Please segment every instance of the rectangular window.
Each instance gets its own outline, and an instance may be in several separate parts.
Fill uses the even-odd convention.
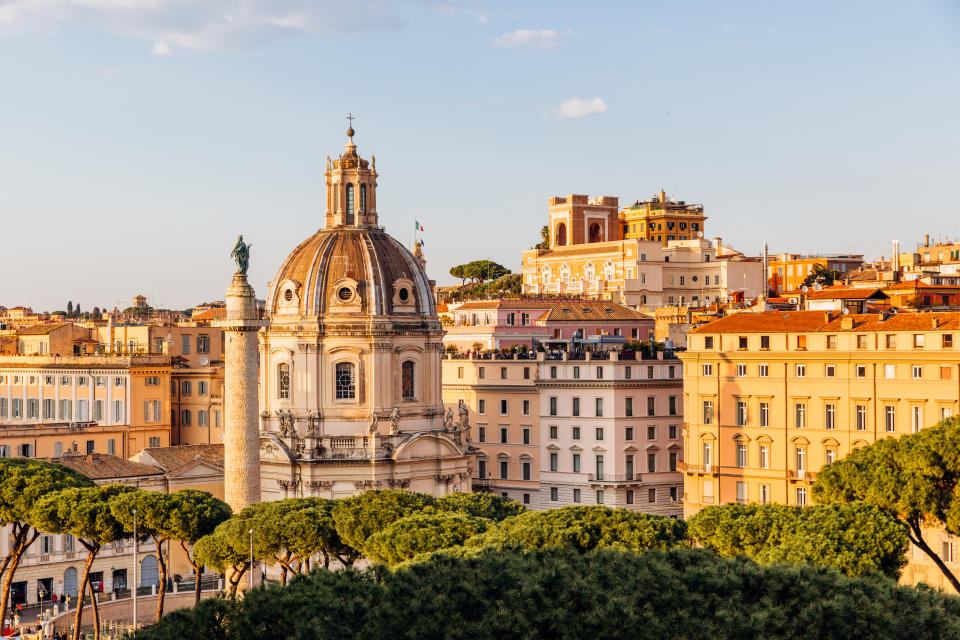
[[[736,448],[736,460],[737,466],[743,468],[747,466],[747,447],[746,443],[737,443]]]
[[[35,398],[30,398],[27,402],[27,419],[39,419],[39,400]]]
[[[925,334],[913,334],[913,347],[916,349],[923,349],[925,342]]]
[[[747,412],[747,401],[737,401],[737,426],[746,426],[748,417]]]
[[[181,395],[192,395],[192,384],[190,380],[185,380],[181,382]]]
[[[182,354],[191,354],[191,340],[189,335],[182,335]]]
[[[806,428],[806,403],[795,403],[795,428]]]
[[[500,460],[499,465],[500,479],[509,479],[509,463],[505,460]]]
[[[522,474],[522,480],[531,480],[531,464],[528,462],[524,462],[521,464]]]
[[[953,345],[953,334],[942,334],[941,339],[942,344],[942,348],[947,349],[952,349]]]
[[[206,381],[199,381],[197,386],[198,390],[198,395],[203,396],[208,395],[209,387],[209,383]]]
[[[911,407],[911,424],[913,433],[919,432],[923,427],[923,406],[915,405]]]
[[[507,379],[507,367],[501,367],[500,370],[500,378],[503,379]]]
[[[825,377],[828,378],[834,378],[835,376],[835,365],[825,365]]]
[[[677,487],[670,487],[669,494],[671,502],[677,502],[679,498],[679,493]]]
[[[760,346],[761,350],[769,350],[770,346],[770,336],[761,336],[760,341]]]
[[[595,432],[596,440],[601,441],[604,439],[604,431],[603,427],[597,427],[596,429],[595,427]]]
[[[656,416],[656,398],[653,396],[647,396],[647,416]]]
[[[865,431],[867,428],[867,406],[859,403],[856,407],[856,431]]]
[[[625,430],[625,440],[630,441],[634,440],[633,439],[633,427],[626,427]]]
[[[885,431],[890,432],[896,431],[896,416],[895,407],[891,405],[886,405],[884,408],[884,419]]]
[[[582,502],[581,501],[581,491],[579,488],[575,488],[574,490],[573,488],[573,502],[578,503]]]
[[[758,451],[759,455],[759,467],[762,469],[768,469],[770,461],[769,454],[770,454],[769,445],[759,445]]]
[[[737,503],[741,504],[745,504],[748,502],[747,493],[747,483],[742,481],[737,481],[736,486],[736,499]]]
[[[887,349],[896,349],[896,334],[885,334],[885,345]]]
[[[523,378],[526,379],[530,379],[530,367],[523,367]]]
[[[67,421],[71,420],[72,414],[71,400],[67,399],[60,399],[60,420]],[[12,417],[20,417],[17,415],[17,403],[18,399],[14,399],[14,409],[15,415]]]
[[[597,480],[603,480],[604,476],[604,457],[601,453],[595,456],[595,471]]]
[[[837,345],[837,335],[828,335],[826,338],[826,348],[830,350],[836,349]]]
[[[625,501],[626,499],[626,504],[634,504],[634,491],[628,489],[626,492]]]
[[[624,370],[625,378],[626,379],[628,380],[632,378],[632,367],[630,366],[626,366]]]
[[[501,399],[500,402],[500,415],[507,415],[508,413],[508,401],[505,399]]]
[[[825,406],[825,414],[824,425],[826,429],[836,429],[836,405],[828,402]]]
[[[572,397],[572,410],[571,415],[575,417],[580,416],[580,397]]]
[[[704,348],[707,349],[713,349],[714,342],[714,338],[711,336],[706,336],[704,339]]]
[[[208,412],[205,410],[198,410],[197,415],[197,422],[198,426],[205,427],[203,426],[208,426]]]
[[[922,365],[912,365],[912,379],[922,379]]]
[[[856,336],[856,345],[857,349],[867,349],[867,336],[862,334]]]
[[[551,452],[549,456],[549,467],[550,471],[558,471],[558,454],[555,452]]]
[[[677,416],[677,406],[678,408],[677,396],[670,396],[668,399],[668,411],[669,415],[673,416]]]
[[[160,382],[160,378],[157,376],[149,376],[145,378],[145,386],[159,386]]]
[[[603,379],[603,367],[601,366],[597,366],[596,369],[596,379]]]
[[[572,439],[575,440],[580,440],[581,435],[580,428],[581,427],[575,426],[573,427],[572,428]]]
[[[633,417],[633,397],[625,397],[625,417]]]
[[[800,378],[805,377],[805,364],[796,364],[796,377]]]
[[[486,425],[478,424],[478,441],[482,443],[486,442]]]
[[[508,443],[508,428],[502,425],[499,430],[500,432],[500,443]]]
[[[760,364],[758,367],[758,377],[768,377],[769,373],[769,369],[767,364]]]
[[[458,367],[458,378],[462,379],[464,376],[464,367]]]
[[[556,379],[557,377],[557,367],[555,366],[551,366],[550,369],[550,378],[552,379]]]
[[[524,399],[523,401],[522,399],[522,415],[527,416],[531,415],[530,414],[530,400],[528,400]]]
[[[807,489],[804,487],[796,487],[796,502],[797,506],[806,506],[807,502]]]
[[[884,377],[887,379],[896,379],[896,364],[884,364]]]
[[[806,468],[806,449],[802,447],[795,447],[795,460],[796,468],[798,472],[805,472]]]
[[[712,364],[703,364],[702,367],[702,375],[706,377],[707,376],[712,376]]]
[[[191,426],[191,410],[181,410],[181,426]]]
[[[738,350],[746,350],[748,347],[748,338],[745,336],[738,336]]]
[[[554,425],[553,425],[549,427],[549,432],[551,440],[552,439],[557,439],[558,437],[558,427]]]
[[[572,469],[574,473],[579,473],[581,469],[581,458],[579,453],[573,453],[572,456]]]
[[[941,558],[944,562],[949,563],[955,562],[954,549],[954,545],[952,541],[942,541],[942,551]]]
[[[866,365],[856,365],[856,378],[866,378]]]
[[[668,457],[669,471],[676,472],[677,470],[678,454],[674,451],[669,451]]]
[[[43,420],[51,420],[55,419],[55,400],[48,398],[43,400]],[[0,417],[5,417],[6,411],[4,410],[0,413]],[[3,398],[1,402],[6,402]]]
[[[669,439],[673,440],[677,439],[678,435],[678,425],[669,425]]]
[[[737,364],[736,367],[736,376],[739,377],[745,377],[746,375],[746,365],[744,364]]]
[[[549,399],[549,416],[558,416],[557,410],[558,398],[552,395]]]
[[[558,492],[558,488],[556,487],[551,487],[550,490],[550,497],[551,501],[558,501],[559,499]]]
[[[656,501],[656,489],[654,488],[649,488],[648,491],[648,503],[655,503]]]
[[[651,425],[647,427],[647,439],[650,440],[655,440],[656,438],[656,426]]]
[[[210,339],[208,335],[204,334],[198,334],[196,341],[196,352],[199,354],[206,354],[210,352]]]
[[[603,417],[603,398],[595,398],[595,417]]]
[[[799,335],[796,339],[797,350],[806,350],[807,346],[807,336],[803,335]]]
[[[219,410],[215,410],[214,413],[214,426],[217,427],[221,427],[221,413]]]
[[[480,366],[482,367],[478,367],[478,378],[481,379],[485,379],[485,367]]]
[[[759,411],[760,427],[769,427],[770,409],[769,402],[759,402]]]
[[[104,420],[104,401],[100,399],[94,400],[94,414],[93,419],[96,421],[100,421]]]
[[[703,412],[703,424],[712,424],[713,410],[713,405],[712,401],[704,400],[702,404]]]
[[[770,504],[770,486],[765,484],[760,485],[760,504]]]
[[[647,453],[647,468],[648,472],[653,473],[657,471],[657,453]]]
[[[573,371],[573,378],[575,379],[579,379],[580,377],[580,367],[578,366],[573,366],[572,373]]]

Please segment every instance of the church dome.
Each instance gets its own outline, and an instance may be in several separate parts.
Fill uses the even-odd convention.
[[[348,314],[366,316],[437,316],[429,280],[419,259],[380,227],[343,225],[320,229],[294,249],[283,262],[271,284],[267,300],[268,312],[273,315],[322,316],[329,314]]]

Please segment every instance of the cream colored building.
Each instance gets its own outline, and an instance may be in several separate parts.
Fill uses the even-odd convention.
[[[645,239],[621,235],[621,225],[616,219],[617,198],[570,195],[550,199],[549,223],[551,230],[549,248],[523,251],[521,272],[523,293],[531,295],[561,295],[609,300],[633,306],[696,305],[720,301],[753,299],[765,291],[762,262],[757,258],[749,258],[723,245],[720,237],[711,241],[689,234],[686,240]]]
[[[401,487],[436,495],[469,490],[473,459],[468,449],[466,424],[460,416],[445,418],[441,390],[442,330],[423,262],[379,227],[376,192],[378,175],[374,163],[358,156],[351,129],[344,153],[326,164],[327,204],[325,226],[296,247],[278,268],[267,295],[267,327],[260,333],[260,469],[263,500],[300,496],[341,497],[371,488]]]
[[[812,503],[811,487],[821,467],[879,439],[914,433],[960,411],[960,313],[918,313],[844,314],[826,311],[737,313],[690,331],[687,352],[679,354],[684,366],[684,457],[685,513],[689,515],[708,505],[732,502],[804,505]],[[904,579],[947,587],[939,572],[920,550],[913,550]],[[953,537],[931,530],[926,539],[934,549],[943,549],[945,562],[955,571],[959,570]]]

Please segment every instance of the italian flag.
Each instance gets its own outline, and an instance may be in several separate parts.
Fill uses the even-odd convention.
[[[418,231],[423,232],[424,230],[423,226],[418,222],[420,221],[415,221],[415,231]]]

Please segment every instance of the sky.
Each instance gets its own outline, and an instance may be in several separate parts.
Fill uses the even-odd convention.
[[[239,233],[252,243],[250,279],[261,298],[285,255],[323,224],[325,156],[341,153],[350,112],[361,156],[377,155],[379,222],[407,245],[417,220],[423,227],[428,274],[442,284],[451,284],[450,266],[485,257],[517,270],[523,250],[538,242],[550,196],[572,193],[619,196],[622,205],[647,199],[662,187],[674,198],[705,205],[707,235],[756,256],[766,240],[771,251],[864,253],[870,258],[889,255],[892,238],[911,248],[925,235],[960,239],[960,4],[954,1],[728,2],[404,0],[0,0],[0,305],[31,305],[35,310],[127,306],[142,292],[155,307],[182,308],[222,298],[235,266],[228,256]]]

